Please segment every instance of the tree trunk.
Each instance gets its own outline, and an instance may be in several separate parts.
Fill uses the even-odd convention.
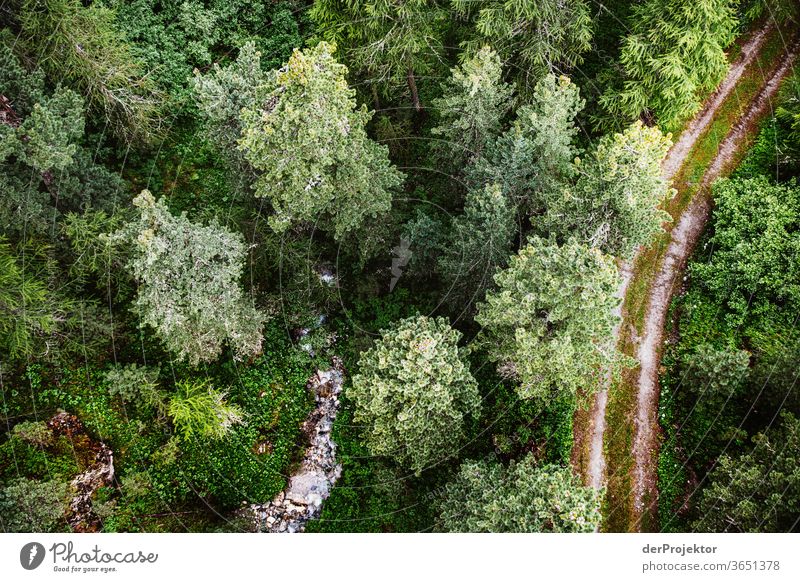
[[[407,73],[407,79],[408,85],[411,91],[412,103],[416,111],[419,112],[423,109],[422,108],[419,98],[418,92],[413,69],[409,69]]]
[[[371,89],[374,103],[373,107],[375,111],[380,111],[380,101],[378,92],[375,83],[371,83]]]

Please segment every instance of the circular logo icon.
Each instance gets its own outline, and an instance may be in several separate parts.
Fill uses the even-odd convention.
[[[20,552],[20,562],[23,568],[27,570],[33,570],[40,566],[45,557],[45,549],[43,545],[37,542],[30,542],[23,546]]]

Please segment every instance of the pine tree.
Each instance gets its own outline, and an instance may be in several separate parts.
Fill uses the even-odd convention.
[[[648,244],[654,235],[662,230],[662,224],[671,220],[670,215],[658,207],[673,193],[661,172],[661,162],[672,143],[668,136],[663,136],[657,127],[649,128],[637,122],[622,133],[603,137],[588,158],[575,167],[580,177],[574,185],[565,186],[559,196],[553,196],[539,222],[541,231],[559,235],[563,241],[572,236],[609,254],[630,259],[639,247]]]
[[[103,117],[119,137],[128,140],[149,140],[159,128],[161,96],[132,53],[129,45],[124,42],[116,28],[112,11],[96,2],[84,7],[79,0],[22,0],[17,16],[20,26],[22,46],[35,58],[38,65],[55,81],[64,83],[85,97],[89,108]]]
[[[306,51],[296,50],[285,67],[273,73],[267,83],[259,87],[255,103],[243,111],[241,118],[243,128],[240,146],[250,164],[260,173],[256,186],[256,196],[269,199],[276,213],[270,217],[270,225],[280,233],[299,221],[320,222],[323,228],[332,230],[337,240],[363,225],[366,220],[386,212],[391,207],[392,193],[403,181],[403,175],[390,164],[386,147],[373,142],[366,134],[365,126],[372,114],[364,107],[358,108],[345,79],[346,68],[334,60],[331,47],[324,42]]]
[[[472,304],[482,300],[485,292],[492,284],[495,272],[506,264],[516,229],[514,207],[508,204],[498,185],[490,185],[482,189],[468,192],[463,214],[453,219],[449,240],[438,260],[438,268],[447,286],[448,304],[455,314],[470,309]]]
[[[358,374],[353,377],[349,396],[356,405],[355,422],[366,424],[364,433],[367,445],[372,454],[390,456],[400,464],[419,474],[426,468],[441,462],[457,452],[464,441],[466,419],[478,417],[481,402],[477,387],[458,343],[461,333],[451,328],[446,319],[418,316],[405,319],[382,331],[374,346],[361,355]]]
[[[708,477],[709,485],[702,491],[699,505],[698,518],[693,525],[694,531],[707,532],[790,532],[797,528],[797,517],[800,511],[800,420],[785,410],[775,427],[753,438],[753,446],[741,455],[722,454]]]
[[[0,238],[0,348],[12,358],[29,356],[33,355],[37,342],[37,338],[51,333],[57,327],[56,314],[51,303],[48,291],[44,283],[24,264],[20,265],[16,258],[12,253],[9,245]]]
[[[601,97],[601,102],[609,113],[632,121],[637,118],[654,119],[664,127],[673,128],[699,109],[704,92],[712,90],[724,77],[728,66],[724,51],[733,39],[737,23],[732,0],[647,0],[635,8],[630,20],[631,33],[624,39],[620,60],[623,71],[624,84],[621,90],[613,86]]]
[[[532,533],[537,532],[594,532],[600,523],[600,492],[582,485],[569,469],[551,465],[539,466],[531,453],[506,467],[495,461],[467,461],[463,463],[455,479],[446,485],[441,499],[437,503],[440,511],[439,528],[448,532]]]
[[[527,215],[542,215],[554,196],[559,196],[563,185],[571,181],[575,173],[574,161],[579,152],[573,141],[578,132],[575,117],[584,105],[577,86],[564,76],[545,75],[536,85],[531,96],[531,103],[520,108],[514,125],[489,148],[484,158],[479,160],[467,173],[467,180],[471,187],[482,187],[490,182],[500,184],[507,199]]]
[[[442,97],[434,100],[432,104],[439,114],[440,122],[431,132],[440,140],[438,147],[443,161],[456,170],[482,156],[484,150],[501,132],[503,120],[510,110],[512,102],[512,88],[502,80],[502,68],[498,55],[488,47],[483,47],[475,56],[453,70],[451,79],[442,85]]]
[[[517,390],[521,398],[534,398],[546,405],[559,393],[575,394],[580,388],[590,393],[609,370],[615,370],[621,361],[613,344],[613,330],[616,320],[612,310],[620,301],[615,295],[620,280],[613,258],[572,240],[561,246],[533,236],[527,246],[511,259],[509,267],[494,276],[498,289],[488,293],[485,302],[479,305],[475,319],[482,327],[483,343],[493,359],[500,363],[500,371],[520,382]]]
[[[140,212],[139,219],[114,235],[115,241],[135,245],[129,267],[139,284],[136,304],[144,324],[149,325],[179,360],[186,360],[192,365],[212,361],[219,356],[224,342],[229,342],[237,358],[253,357],[261,352],[263,316],[246,299],[239,285],[246,251],[242,236],[232,233],[213,222],[207,226],[192,224],[184,214],[177,217],[172,215],[163,200],[156,201],[146,189],[133,202]]]
[[[348,64],[370,84],[394,87],[407,84],[413,107],[418,111],[422,108],[416,78],[421,75],[430,75],[444,59],[444,37],[450,23],[450,14],[445,3],[440,0],[380,0],[368,2],[364,0],[318,0],[310,11],[311,15],[325,39],[340,47]]]
[[[489,44],[498,52],[505,65],[518,80],[519,91],[524,92],[546,73],[564,72],[571,67],[582,62],[582,54],[589,49],[592,36],[592,21],[586,0],[453,0],[452,5],[458,14],[469,19],[475,28],[472,37],[463,43],[467,55],[473,54],[484,44]]]

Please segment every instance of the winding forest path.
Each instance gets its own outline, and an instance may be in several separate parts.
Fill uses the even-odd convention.
[[[790,70],[798,51],[796,42],[783,51],[783,57],[771,71],[761,71],[763,84],[719,145],[698,186],[691,185],[691,198],[675,218],[672,228],[657,252],[639,252],[633,263],[620,265],[622,280],[617,293],[622,302],[618,310],[621,320],[614,333],[617,345],[638,360],[639,368],[626,378],[635,393],[627,401],[627,415],[633,434],[622,440],[631,448],[624,453],[633,462],[611,467],[612,474],[621,471],[630,473],[608,498],[607,511],[617,512],[619,503],[631,506],[610,529],[639,530],[642,526],[642,516],[657,504],[658,396],[658,374],[665,321],[672,295],[688,258],[703,231],[711,209],[709,190],[711,183],[730,169],[745,143],[769,108],[771,99]],[[722,106],[732,98],[732,94],[745,73],[753,67],[773,29],[766,25],[751,33],[741,46],[739,54],[722,83],[706,101],[702,109],[686,126],[662,163],[663,177],[672,181],[678,177],[703,136],[707,135]],[[573,466],[582,473],[585,484],[599,489],[606,484],[608,474],[606,450],[610,442],[606,434],[609,421],[609,393],[611,377],[596,395],[589,411],[577,411],[575,421],[575,446],[572,457]],[[630,289],[646,291],[644,314],[630,310]],[[641,269],[643,253],[651,264]],[[615,421],[614,430],[620,430]]]
[[[632,449],[635,465],[632,494],[637,528],[641,523],[641,516],[647,502],[654,503],[657,499],[657,466],[655,453],[658,447],[657,411],[659,390],[658,374],[666,317],[676,284],[682,277],[686,263],[705,227],[712,205],[709,193],[712,183],[731,169],[749,134],[758,128],[758,122],[770,109],[772,99],[790,70],[798,51],[796,42],[786,53],[783,61],[767,80],[759,93],[720,145],[716,155],[704,174],[695,195],[672,229],[670,240],[659,269],[648,290],[648,305],[644,321],[644,334],[639,338],[638,359],[639,364],[635,438]]]

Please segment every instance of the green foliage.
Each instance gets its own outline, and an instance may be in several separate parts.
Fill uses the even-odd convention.
[[[783,412],[778,426],[754,437],[752,450],[736,457],[723,455],[709,476],[710,484],[703,491],[699,510],[700,516],[693,526],[696,531],[727,532],[788,532],[796,530],[798,514],[800,507],[800,421],[790,413]]]
[[[453,0],[452,5],[458,15],[468,18],[474,27],[474,34],[462,44],[468,54],[474,53],[484,43],[490,44],[519,79],[520,91],[524,89],[545,73],[562,71],[582,62],[582,54],[589,49],[592,36],[592,20],[587,2],[583,0],[511,0]]]
[[[22,45],[26,51],[35,57],[38,65],[55,81],[64,82],[86,97],[87,104],[109,124],[119,137],[129,140],[147,140],[158,130],[160,97],[138,61],[132,56],[130,48],[117,31],[113,12],[99,3],[93,3],[86,7],[78,0],[20,0],[19,18]]]
[[[442,96],[431,103],[438,112],[440,121],[430,132],[443,141],[437,142],[443,161],[457,169],[481,157],[485,148],[494,141],[501,131],[503,120],[510,110],[512,101],[512,88],[502,80],[502,68],[499,56],[490,47],[484,47],[470,59],[452,71],[452,78],[442,85]]]
[[[46,285],[24,263],[20,265],[11,251],[11,247],[0,238],[0,345],[3,351],[13,358],[31,356],[36,352],[37,338],[52,333],[57,326],[56,315]]]
[[[518,533],[551,532],[587,533],[595,531],[601,520],[600,507],[601,493],[589,487],[582,486],[570,469],[551,465],[539,466],[531,454],[505,467],[495,461],[466,461],[453,481],[446,486],[439,502],[441,530],[452,532],[514,532]]]
[[[140,218],[115,235],[116,240],[136,246],[134,254],[128,266],[139,283],[137,305],[144,323],[152,327],[165,344],[178,358],[196,366],[201,361],[212,361],[219,356],[224,342],[229,342],[237,358],[247,358],[260,353],[262,348],[261,330],[264,318],[247,300],[239,285],[245,257],[245,246],[241,235],[232,233],[213,222],[208,226],[193,224],[183,215],[175,218],[162,200],[157,201],[146,189],[135,199],[134,204],[140,211]]]
[[[638,121],[622,133],[603,137],[588,159],[577,166],[579,178],[573,186],[567,186],[561,196],[553,197],[542,220],[541,231],[557,234],[563,239],[573,236],[593,247],[599,248],[607,253],[627,259],[632,258],[639,247],[647,245],[662,228],[662,224],[671,220],[670,216],[658,206],[674,192],[662,176],[660,164],[672,143],[668,136],[663,136],[657,127],[649,128]]]
[[[492,359],[499,362],[504,375],[519,380],[518,394],[523,398],[535,398],[545,405],[561,393],[575,394],[580,388],[590,393],[610,369],[616,368],[621,361],[613,345],[614,309],[619,302],[615,295],[619,282],[617,270],[612,258],[572,240],[561,246],[533,236],[527,246],[511,259],[508,268],[494,276],[498,289],[487,294],[486,302],[479,305],[475,320],[483,326],[483,342]]]
[[[63,231],[69,241],[74,257],[69,269],[69,274],[78,282],[84,283],[94,280],[98,288],[107,289],[111,287],[122,291],[128,281],[121,268],[128,259],[128,249],[110,243],[109,236],[124,226],[127,213],[121,209],[111,215],[102,210],[87,209],[83,214],[68,213],[63,222]]]
[[[742,385],[749,371],[750,353],[744,350],[718,349],[708,344],[702,344],[695,347],[694,352],[684,357],[684,364],[686,371],[683,380],[689,388],[698,392],[727,398]]]
[[[269,501],[284,488],[293,463],[302,452],[303,437],[300,427],[313,408],[313,399],[305,388],[307,379],[312,370],[307,361],[293,356],[295,349],[289,342],[284,329],[279,326],[273,326],[267,330],[267,346],[270,351],[248,368],[227,365],[224,376],[213,382],[218,385],[225,385],[228,391],[227,404],[246,412],[244,422],[232,425],[226,437],[219,439],[195,437],[180,442],[172,463],[166,465],[152,478],[163,487],[170,488],[172,482],[178,481],[187,500],[195,503],[197,495],[224,509],[241,508],[242,501],[263,503]]]
[[[135,364],[121,366],[110,369],[105,375],[105,381],[111,396],[121,398],[122,402],[153,408],[160,412],[165,411],[167,407],[163,394],[159,390],[158,376],[159,372],[158,368],[152,368]],[[177,408],[194,412],[191,408],[193,403],[178,403]]]
[[[482,300],[485,292],[492,284],[494,273],[506,264],[516,229],[514,210],[507,202],[498,185],[487,185],[485,189],[468,192],[463,215],[453,218],[449,240],[438,260],[438,267],[448,288],[448,303],[452,312],[467,310],[474,302]]]
[[[348,395],[356,404],[355,422],[367,424],[366,436],[367,444],[371,454],[389,456],[418,475],[426,468],[438,464],[457,453],[465,438],[466,417],[476,418],[480,410],[480,399],[475,382],[457,344],[461,334],[451,328],[445,319],[418,316],[405,319],[383,331],[373,347],[361,355],[358,374],[354,376]]]
[[[197,383],[189,380],[183,380],[177,384],[177,392],[171,397],[167,407],[167,413],[183,439],[189,439],[199,437],[209,439],[222,439],[229,433],[233,425],[243,422],[243,411],[237,406],[228,404],[225,399],[228,394],[215,389],[205,381]]]
[[[235,155],[238,150],[238,142],[241,136],[240,114],[244,108],[250,107],[255,103],[257,88],[266,82],[267,74],[262,71],[260,54],[256,49],[254,43],[250,42],[240,48],[236,61],[223,68],[216,62],[208,73],[202,74],[196,69],[192,82],[196,103],[206,122],[206,130],[210,138],[217,146],[219,151],[228,156]]]
[[[709,242],[714,251],[708,262],[692,263],[691,272],[708,291],[723,300],[730,311],[729,319],[732,326],[744,320],[748,314],[759,311],[765,303],[773,301],[790,309],[800,305],[800,189],[795,185],[772,185],[764,178],[720,180],[716,182],[713,189],[716,206],[714,212],[714,233]]]
[[[66,507],[67,484],[55,480],[40,482],[27,479],[19,479],[0,490],[0,528],[5,532],[17,533],[62,531],[67,528],[64,518]]]
[[[38,171],[43,172],[63,170],[72,163],[76,148],[75,142],[83,135],[84,127],[82,98],[70,90],[58,88],[51,97],[35,104],[30,114],[17,130],[21,156],[25,163]]]
[[[367,220],[387,211],[391,205],[391,192],[402,183],[403,175],[390,164],[385,146],[380,146],[368,138],[364,127],[372,115],[363,107],[357,108],[352,90],[348,88],[345,78],[346,68],[333,59],[331,46],[321,43],[314,48],[304,51],[296,50],[285,67],[269,76],[266,83],[258,87],[255,102],[241,113],[242,135],[240,146],[250,164],[260,173],[256,186],[256,196],[269,199],[275,211],[269,220],[275,231],[282,232],[298,221],[320,222],[333,231],[337,239],[358,228]]]
[[[712,90],[723,78],[728,67],[724,51],[733,39],[737,24],[733,8],[734,0],[698,0],[692,3],[681,0],[647,0],[635,8],[629,21],[631,32],[624,40],[620,58],[622,87],[612,85],[601,98],[601,103],[611,114],[632,121],[639,117],[654,117],[664,127],[675,128],[684,119],[695,113],[699,108],[705,92]]]
[[[426,531],[430,528],[433,518],[429,507],[430,485],[398,468],[390,466],[386,461],[372,456],[364,442],[362,432],[353,424],[352,411],[345,407],[339,414],[334,425],[333,438],[337,445],[337,460],[341,460],[343,467],[342,474],[328,499],[324,502],[319,519],[309,522],[305,531],[330,533],[353,532],[379,533],[384,532],[411,532]]]
[[[574,161],[579,152],[573,141],[578,132],[575,117],[584,105],[577,86],[564,76],[545,75],[536,85],[531,96],[531,103],[520,108],[513,126],[488,149],[484,159],[479,160],[468,173],[470,185],[481,187],[488,183],[500,183],[506,197],[527,214],[535,216],[544,212],[554,198],[559,196],[563,185],[571,180],[575,173]]]
[[[800,17],[800,6],[793,0],[744,0],[744,14],[747,20],[751,22],[758,20],[760,18],[765,17],[772,21],[780,23],[796,23]]]
[[[12,435],[29,444],[38,447],[44,447],[53,444],[54,438],[52,432],[44,421],[24,421],[14,426],[12,430]]]
[[[292,49],[303,45],[302,25],[304,21],[303,7],[289,1],[255,3],[243,0],[108,0],[108,4],[114,9],[117,21],[137,58],[144,62],[159,86],[167,90],[177,106],[185,105],[187,81],[193,68],[210,66],[214,62],[225,59],[232,51],[250,42],[265,55],[264,64],[267,68],[278,67],[290,56]]]
[[[415,75],[431,75],[445,56],[445,35],[450,23],[450,14],[445,4],[440,0],[381,0],[370,2],[363,0],[316,0],[310,12],[323,38],[341,48],[349,65],[370,83],[392,90],[406,82],[412,95],[412,103],[416,109],[420,108],[415,79]]]
[[[81,146],[84,135],[83,100],[73,91],[58,87],[50,94],[45,93],[41,75],[26,73],[8,46],[0,41],[0,64],[6,68],[0,76],[0,93],[6,101],[2,107],[3,121],[0,125],[0,192],[0,226],[7,236],[23,236],[46,234],[53,238],[58,231],[54,225],[64,212],[83,210],[89,204],[102,208],[112,208],[124,190],[121,179],[96,163],[93,158],[98,153]]]

